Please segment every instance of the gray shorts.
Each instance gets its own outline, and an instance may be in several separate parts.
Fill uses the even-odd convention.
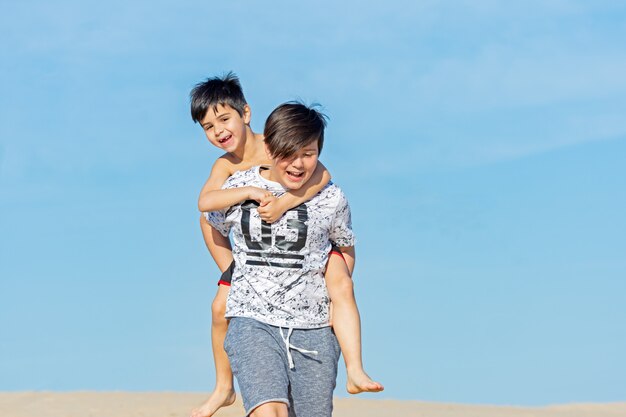
[[[283,402],[289,406],[289,416],[306,417],[331,417],[333,408],[332,400],[337,376],[337,366],[340,353],[340,349],[336,338],[330,327],[315,329],[295,329],[290,333],[288,329],[272,326],[250,318],[236,317],[231,319],[224,344],[234,374],[238,382],[247,416],[257,407],[268,402]],[[302,352],[296,349],[318,352],[317,354]],[[288,354],[287,343],[291,346]]]

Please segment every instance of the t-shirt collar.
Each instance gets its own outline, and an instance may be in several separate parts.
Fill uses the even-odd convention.
[[[267,179],[261,175],[261,168],[269,169],[269,166],[264,165],[266,166],[258,166],[254,168],[255,174],[257,176],[258,180],[265,184],[268,188],[276,191],[285,192],[287,191],[280,183],[273,181]]]

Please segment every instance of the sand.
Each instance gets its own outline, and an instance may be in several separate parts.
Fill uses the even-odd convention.
[[[20,392],[16,393],[0,393],[0,417],[143,417],[187,417],[192,408],[203,401],[205,394],[187,393],[81,392],[54,393],[48,392]],[[382,400],[374,400],[354,398],[337,398],[335,402],[334,417],[469,417],[626,417],[626,403],[598,404],[575,404],[532,408],[524,407],[448,404],[412,401]],[[239,401],[232,406],[218,411],[216,417],[243,417],[243,409]]]

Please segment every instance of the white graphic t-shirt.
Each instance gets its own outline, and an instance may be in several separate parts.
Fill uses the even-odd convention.
[[[332,243],[341,247],[353,246],[355,238],[351,228],[351,217],[349,205],[342,191],[335,185],[329,182],[314,198],[288,212],[273,225],[262,221],[257,212],[258,202],[250,200],[222,211],[205,213],[206,220],[226,237],[232,229],[233,249],[235,266],[226,308],[226,317],[249,317],[271,325],[296,328],[317,328],[329,325],[329,300],[324,278],[324,273]],[[278,183],[267,180],[260,175],[260,166],[249,170],[237,172],[228,179],[222,189],[252,186],[267,189],[277,195],[285,194],[285,189]]]

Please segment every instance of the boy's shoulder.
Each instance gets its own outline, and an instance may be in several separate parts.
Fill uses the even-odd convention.
[[[218,167],[223,170],[226,170],[230,175],[239,169],[236,168],[239,162],[236,157],[229,153],[225,153],[217,158],[214,163],[212,167]]]
[[[247,169],[234,171],[228,178],[224,184],[222,188],[235,188],[247,186],[257,186],[258,182],[258,167],[254,167]]]
[[[242,159],[230,153],[223,153],[214,163],[214,167],[219,166],[221,170],[226,170],[230,176],[237,171],[243,171],[248,170],[254,167],[254,166],[267,163],[267,159],[251,158],[246,158]]]
[[[327,194],[340,195],[344,196],[343,190],[335,183],[331,180],[329,180],[327,184],[324,186],[320,192],[320,194],[327,193]]]
[[[314,198],[318,201],[318,204],[332,206],[337,206],[347,204],[347,199],[342,189],[331,180],[322,189]]]
[[[225,177],[226,178],[235,174],[236,172],[248,170],[253,167],[249,163],[242,161],[236,157],[228,153],[226,153],[221,156],[214,161],[212,168],[212,173],[222,173],[218,175]]]

